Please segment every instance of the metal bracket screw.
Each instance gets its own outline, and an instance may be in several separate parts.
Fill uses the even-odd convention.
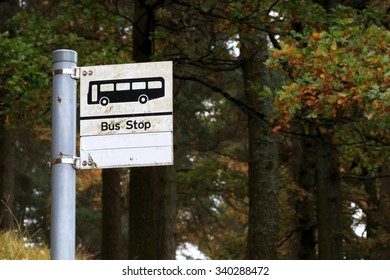
[[[82,73],[84,77],[85,76],[90,75],[90,77],[93,73],[93,71],[92,70],[86,71],[85,69]]]

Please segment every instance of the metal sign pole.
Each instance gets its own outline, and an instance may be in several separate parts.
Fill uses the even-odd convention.
[[[75,195],[76,183],[76,120],[76,113],[77,83],[75,79],[77,62],[77,51],[61,49],[53,52],[52,56],[53,84],[52,107],[52,156],[51,165],[52,169],[51,218],[51,258],[54,260],[71,260],[75,259],[75,210],[76,199]]]

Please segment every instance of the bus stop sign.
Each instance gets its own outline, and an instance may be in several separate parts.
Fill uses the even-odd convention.
[[[172,75],[172,61],[159,62],[80,67],[80,168],[82,169],[169,165],[173,164],[173,112]]]

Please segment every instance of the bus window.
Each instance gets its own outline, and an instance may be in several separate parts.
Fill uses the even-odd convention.
[[[130,90],[130,83],[117,83],[116,86],[116,90]]]
[[[148,88],[151,89],[158,89],[162,88],[162,82],[160,81],[149,81],[148,84]]]
[[[100,92],[103,92],[114,91],[114,84],[101,84],[100,87]]]
[[[146,83],[144,82],[133,82],[132,84],[132,88],[133,90],[137,90],[146,89]]]
[[[91,96],[92,100],[90,101],[94,102],[97,102],[98,94],[97,85],[95,84],[96,85],[92,85],[92,98]]]

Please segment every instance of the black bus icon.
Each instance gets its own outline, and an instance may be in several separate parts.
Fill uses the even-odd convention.
[[[104,107],[110,103],[129,102],[137,102],[144,104],[153,99],[164,97],[165,93],[165,82],[163,77],[152,77],[150,78],[118,79],[119,80],[106,80],[90,81],[89,84],[87,96],[87,104],[100,104]]]

